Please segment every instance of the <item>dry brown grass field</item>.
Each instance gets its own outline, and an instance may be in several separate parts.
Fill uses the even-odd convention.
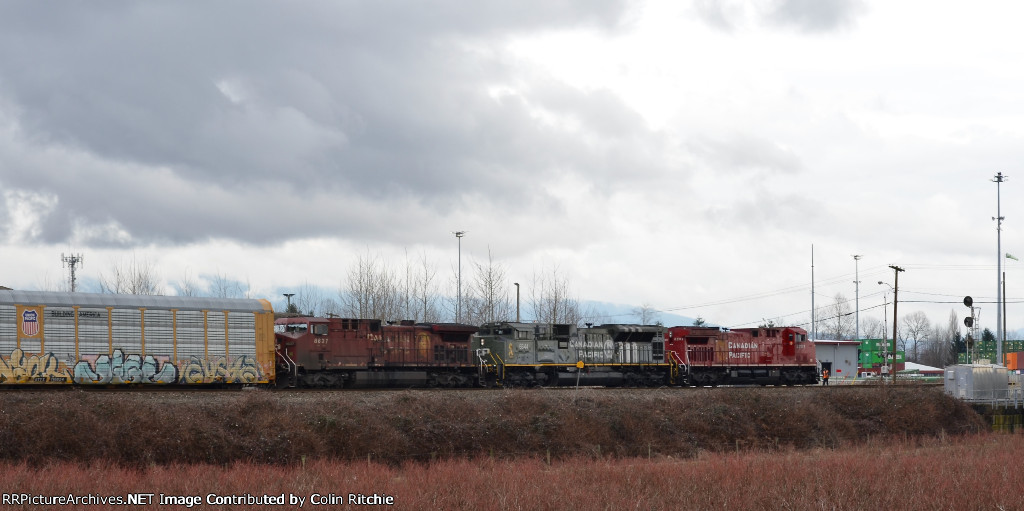
[[[947,397],[937,388],[889,387],[844,389],[668,389],[649,391],[580,390],[332,392],[0,392],[0,484],[3,492],[46,496],[155,494],[141,509],[187,509],[181,502],[160,504],[160,495],[199,497],[201,509],[248,509],[258,507],[242,501],[206,503],[207,495],[303,498],[303,509],[326,509],[349,503],[349,494],[390,495],[396,509],[860,509],[877,507],[931,509],[1024,509],[1024,480],[1016,466],[1024,453],[1023,436],[991,433],[985,421],[967,405]],[[7,503],[3,509],[54,509],[53,504]],[[56,505],[56,509],[107,509],[105,505]],[[289,503],[259,509],[297,509]]]
[[[159,505],[159,495],[196,496],[204,503],[192,509],[299,509],[297,505],[269,506],[205,504],[208,495],[292,495],[305,499],[301,509],[335,509],[340,506],[315,505],[308,500],[315,495],[378,494],[394,497],[392,509],[415,510],[457,509],[510,510],[734,509],[755,510],[851,510],[880,509],[967,510],[1016,510],[1024,507],[1024,476],[1019,468],[1024,446],[1023,435],[980,434],[954,438],[936,438],[874,443],[857,447],[727,453],[704,452],[686,460],[662,456],[651,458],[570,458],[550,463],[537,457],[506,460],[487,458],[410,462],[400,465],[320,460],[294,466],[237,462],[229,465],[158,465],[142,469],[57,461],[39,466],[8,462],[0,464],[5,492],[24,492],[45,495],[154,493],[153,503],[137,509],[186,509],[185,505]],[[111,509],[101,505],[66,505],[58,509]],[[0,506],[5,509],[55,509],[48,505]]]

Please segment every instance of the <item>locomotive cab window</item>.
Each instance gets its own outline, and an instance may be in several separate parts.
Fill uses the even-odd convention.
[[[290,333],[303,334],[307,332],[307,324],[288,324],[283,326],[283,332]]]
[[[316,335],[324,336],[328,335],[328,324],[314,324],[312,326],[313,334]]]

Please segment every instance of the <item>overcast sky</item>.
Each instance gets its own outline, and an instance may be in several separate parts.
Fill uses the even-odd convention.
[[[1021,196],[1024,192],[1024,45],[1018,28],[1024,7],[1009,1],[744,0],[640,1],[601,0],[290,2],[248,0],[203,2],[2,2],[0,13],[0,285],[25,289],[45,288],[64,278],[60,253],[83,253],[82,279],[92,279],[133,255],[153,262],[169,293],[182,276],[228,275],[281,306],[280,292],[308,283],[334,290],[343,285],[352,260],[369,251],[397,264],[409,254],[423,254],[448,275],[459,257],[453,230],[464,230],[462,261],[493,259],[524,286],[536,272],[559,267],[580,299],[652,307],[731,326],[749,326],[768,318],[796,325],[810,320],[812,244],[818,307],[832,302],[836,292],[855,299],[853,254],[859,254],[861,317],[882,317],[883,281],[893,282],[889,264],[900,265],[900,314],[921,309],[942,323],[968,293],[982,306],[982,326],[994,327],[996,283],[996,172],[1011,176],[1002,186],[1003,250],[1023,257]],[[1022,327],[1023,263],[1006,260],[1011,330]]]

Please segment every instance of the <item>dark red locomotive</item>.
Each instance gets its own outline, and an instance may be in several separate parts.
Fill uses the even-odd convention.
[[[276,319],[275,327],[277,381],[280,386],[339,388],[358,387],[403,387],[426,386],[458,387],[477,385],[479,376],[470,353],[470,337],[478,328],[469,325],[432,323],[415,324],[409,320],[397,324],[385,324],[375,319],[291,317]]]
[[[665,334],[666,342],[665,349],[681,367],[686,367],[685,383],[700,386],[731,384],[813,384],[818,382],[818,374],[814,343],[808,339],[806,330],[796,327],[769,327],[726,330],[716,327],[669,327]]]

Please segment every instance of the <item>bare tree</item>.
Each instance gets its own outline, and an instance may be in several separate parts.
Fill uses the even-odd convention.
[[[945,354],[948,350],[949,345],[947,339],[948,329],[936,323],[932,328],[928,336],[928,341],[924,343],[920,346],[919,358],[917,362],[923,364],[935,367],[943,367],[945,364]]]
[[[937,324],[933,337],[933,341],[927,357],[923,363],[937,367],[943,367],[955,362],[960,331],[960,323],[955,309],[951,309],[945,328],[940,329]]]
[[[636,316],[639,320],[641,325],[647,325],[654,324],[658,317],[658,310],[654,308],[654,306],[647,302],[645,302],[640,306],[632,309],[632,314]]]
[[[413,293],[417,302],[417,313],[413,317],[424,322],[438,322],[442,320],[442,315],[438,305],[439,300],[435,280],[437,270],[435,265],[429,262],[424,251],[420,257],[416,270]]]
[[[155,295],[160,293],[158,278],[151,262],[144,259],[140,261],[133,254],[130,260],[123,260],[114,264],[109,274],[101,273],[99,277],[100,292],[118,294]]]
[[[861,331],[866,339],[882,339],[885,334],[885,327],[882,321],[874,317],[867,317],[862,320]]]
[[[463,321],[472,324],[478,324],[511,319],[514,307],[510,300],[505,269],[500,263],[496,263],[489,248],[488,257],[486,264],[478,262],[471,263],[474,273],[466,294],[463,298]]]
[[[45,291],[53,291],[66,292],[70,291],[70,286],[68,280],[62,278],[54,281],[47,272],[43,276],[41,281],[36,285],[37,289]]]
[[[529,302],[533,314],[534,320],[543,323],[558,323],[579,324],[584,318],[578,300],[570,296],[570,286],[567,278],[561,274],[557,266],[553,266],[549,271],[541,274],[534,273],[532,283]]]
[[[435,280],[436,268],[427,258],[424,251],[416,261],[411,259],[406,251],[404,274],[396,290],[398,303],[398,311],[396,318],[427,322],[438,322],[442,320],[442,316],[438,306],[439,299],[437,293]]]
[[[852,311],[849,302],[842,293],[836,293],[833,304],[826,309],[825,314],[825,318],[821,320],[826,337],[838,340],[849,338],[853,328],[853,324]]]
[[[210,296],[218,298],[239,298],[248,296],[249,288],[248,282],[243,286],[241,282],[232,280],[223,272],[218,271],[213,277],[209,279],[210,289]]]
[[[342,316],[343,309],[340,303],[336,299],[325,297],[319,302],[318,311],[318,316],[325,317],[338,317]]]
[[[323,307],[324,303],[324,298],[322,290],[318,287],[307,282],[304,282],[297,291],[293,301],[297,309],[299,314],[319,317],[324,315]]]
[[[181,279],[173,284],[174,287],[178,296],[189,296],[187,297],[199,296],[199,291],[198,284],[194,278],[190,274],[188,270],[186,269]]]
[[[347,287],[339,293],[342,313],[350,317],[369,319],[380,319],[384,321],[395,319],[400,315],[398,286],[395,275],[378,256],[372,256],[368,253],[359,257],[356,264],[349,272]]]
[[[409,319],[413,320],[417,319],[418,313],[418,306],[416,296],[416,271],[409,257],[408,249],[405,249],[405,258],[404,273],[399,291],[400,304],[399,306],[401,319]]]
[[[929,342],[929,338],[932,328],[931,324],[926,314],[921,311],[916,311],[905,316],[900,320],[901,328],[899,343],[909,359],[915,362],[920,362],[920,346]],[[912,355],[908,351],[908,346],[912,348]]]

